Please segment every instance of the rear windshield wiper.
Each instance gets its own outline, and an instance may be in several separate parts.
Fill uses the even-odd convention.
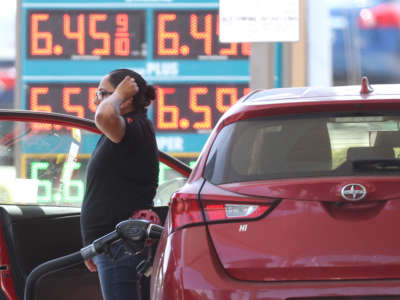
[[[358,160],[352,161],[352,163],[353,169],[361,171],[400,171],[400,159],[368,159],[364,160]]]

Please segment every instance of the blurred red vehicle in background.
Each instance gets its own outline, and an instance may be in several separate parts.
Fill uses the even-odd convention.
[[[14,89],[15,81],[15,69],[13,68],[8,68],[6,69],[0,69],[0,89],[3,91],[12,90]]]
[[[16,76],[15,72],[15,68],[11,66],[3,66],[5,67],[0,67],[0,108],[13,108],[14,106],[14,91]]]

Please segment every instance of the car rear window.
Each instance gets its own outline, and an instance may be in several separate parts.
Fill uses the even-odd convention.
[[[241,121],[228,125],[221,130],[213,144],[209,154],[204,173],[205,178],[215,184],[219,184],[259,180],[289,178],[332,176],[387,175],[396,176],[400,175],[400,160],[398,161],[400,145],[400,116],[382,115],[363,116],[355,115],[344,115],[317,116],[313,115],[282,118],[274,118],[268,117]]]

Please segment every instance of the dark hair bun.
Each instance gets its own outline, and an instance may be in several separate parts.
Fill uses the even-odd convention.
[[[150,102],[156,99],[156,92],[154,86],[150,85],[147,85],[147,83],[140,74],[130,69],[119,69],[109,72],[109,80],[113,87],[117,87],[120,82],[127,76],[133,77],[140,91],[134,96],[134,103],[135,109],[139,110],[144,109],[152,103]]]
[[[150,102],[156,99],[156,91],[154,86],[152,85],[147,85],[146,87],[145,96],[146,100],[148,100]]]

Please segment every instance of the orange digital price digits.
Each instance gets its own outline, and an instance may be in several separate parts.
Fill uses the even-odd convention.
[[[102,48],[96,48],[92,50],[91,54],[101,56],[106,55],[110,55],[111,51],[111,38],[109,33],[105,32],[98,32],[97,29],[97,23],[99,22],[106,21],[107,19],[107,15],[105,14],[89,14],[89,36],[95,40],[101,40],[102,42]]]
[[[96,93],[97,87],[87,84],[66,86],[58,84],[45,84],[47,85],[35,86],[28,86],[28,96],[29,102],[27,108],[31,110],[38,111],[63,113],[76,116],[78,117],[92,119],[95,113],[96,107],[93,101]],[[49,129],[49,124],[34,124],[34,129]]]
[[[32,87],[30,91],[30,104],[31,110],[37,111],[52,112],[52,110],[51,106],[47,105],[40,105],[39,102],[39,95],[44,95],[48,93],[50,88],[46,87]],[[37,130],[50,130],[52,125],[50,124],[33,122],[32,125],[32,129]]]
[[[192,127],[197,130],[204,130],[211,129],[212,125],[212,118],[211,107],[208,105],[199,105],[198,102],[198,97],[201,95],[205,95],[209,92],[207,87],[193,87],[189,88],[189,107],[193,112],[202,114],[203,116],[203,120],[199,122],[195,122]]]
[[[199,17],[195,14],[191,14],[190,17],[190,34],[196,39],[200,39],[204,40],[204,53],[207,55],[212,55],[212,15],[208,14],[204,16],[204,31],[200,32],[199,29],[198,19]]]
[[[117,26],[115,36],[114,44],[115,54],[121,56],[128,56],[130,52],[130,36],[128,30],[129,32],[129,19],[128,14],[117,14],[115,18]]]
[[[75,105],[71,104],[71,96],[74,95],[80,95],[82,91],[83,90],[79,87],[64,87],[63,90],[62,96],[63,98],[62,103],[64,110],[70,114],[74,114],[79,117],[84,118],[85,116],[85,108],[81,105]]]
[[[220,43],[218,38],[219,34],[219,23],[217,11],[209,10],[193,13],[187,11],[159,12],[156,15],[156,22],[154,35],[156,39],[156,48],[154,51],[155,57],[184,57],[211,56],[242,57],[248,57],[250,54],[250,43]],[[239,44],[241,47],[241,51],[239,54]]]
[[[236,88],[217,88],[216,91],[216,107],[220,113],[224,113],[234,104],[235,104],[238,99],[238,89]],[[224,96],[227,96],[225,95],[229,95],[229,99],[230,101],[229,105],[225,105],[224,102]]]
[[[136,10],[128,14],[124,11],[100,11],[78,10],[70,12],[58,10],[39,12],[35,10],[29,13],[29,21],[27,30],[29,39],[27,49],[29,58],[67,58],[75,56],[92,56],[125,58],[134,57],[144,58],[146,41],[145,38],[145,11],[141,10]]]
[[[77,27],[76,25],[77,30],[74,32],[71,31],[71,18],[69,14],[64,14],[63,18],[64,22],[63,23],[63,27],[64,35],[69,39],[75,39],[77,42],[77,53],[80,55],[85,55],[85,32],[84,15],[80,13],[77,17]],[[59,48],[63,46],[60,45],[55,49],[57,52],[57,48],[58,48],[61,53],[63,48]]]
[[[242,92],[240,96],[247,94],[251,90],[243,85],[233,86],[220,86],[211,84],[202,86],[179,85],[173,86],[157,86],[157,92],[158,98],[154,105],[153,115],[155,120],[156,128],[161,131],[166,130],[172,131],[187,130],[192,131],[211,130],[220,116],[228,110],[239,98],[239,90]]]
[[[158,87],[157,90],[158,99],[157,100],[157,128],[171,130],[177,130],[178,128],[179,112],[179,108],[174,105],[165,105],[166,95],[171,95],[175,93],[175,88],[164,88]],[[169,121],[166,120],[169,119]]]
[[[158,31],[158,40],[157,47],[159,55],[179,55],[179,47],[180,41],[178,32],[170,32],[166,31],[166,23],[176,20],[176,14],[162,13],[158,15],[158,22],[159,26]],[[166,46],[169,41],[170,47]]]
[[[31,19],[31,42],[30,40],[31,47],[31,51],[32,55],[42,56],[43,55],[52,55],[53,36],[50,32],[46,31],[39,31],[39,22],[43,22],[48,20],[50,16],[49,14],[32,14]],[[40,48],[40,42],[44,45]]]

